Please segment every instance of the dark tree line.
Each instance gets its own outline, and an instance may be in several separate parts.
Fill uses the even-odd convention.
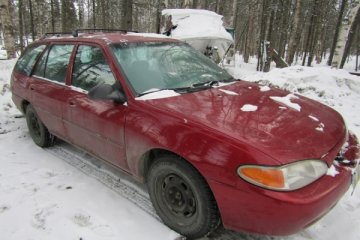
[[[29,41],[40,37],[47,32],[70,32],[77,28],[133,29],[142,32],[159,32],[161,10],[167,8],[188,8],[207,9],[218,13],[224,16],[224,24],[235,29],[235,46],[246,62],[252,57],[257,57],[258,61],[257,69],[263,71],[268,71],[270,67],[271,57],[269,49],[274,49],[289,65],[298,64],[310,66],[315,62],[319,63],[326,57],[328,64],[342,68],[348,55],[359,55],[360,41],[360,15],[359,0],[172,0],[33,0],[1,0],[1,28],[7,37],[12,36],[13,40],[7,41],[8,43],[18,38],[17,48],[22,49]],[[16,46],[9,47],[10,52],[14,50]]]

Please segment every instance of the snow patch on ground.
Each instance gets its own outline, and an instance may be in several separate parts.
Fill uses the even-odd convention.
[[[298,99],[298,97],[293,94],[289,94],[286,96],[282,97],[270,96],[271,99],[288,107],[296,110],[297,111],[301,111],[301,106],[299,104],[291,102],[291,99]]]

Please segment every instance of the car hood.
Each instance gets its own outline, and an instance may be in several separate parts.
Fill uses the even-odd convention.
[[[320,103],[301,96],[277,89],[273,89],[244,81],[239,81],[228,85],[191,93],[183,94],[179,96],[153,100],[147,100],[146,102],[159,109],[183,118],[185,124],[193,124],[192,127],[209,129],[226,138],[236,145],[247,147],[253,147],[273,158],[278,164],[285,164],[295,161],[306,159],[320,159],[341,141],[345,139],[346,129],[343,119],[336,111]]]

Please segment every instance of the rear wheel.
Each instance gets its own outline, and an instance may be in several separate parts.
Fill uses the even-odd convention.
[[[204,236],[216,229],[220,222],[217,206],[211,191],[204,179],[193,167],[180,158],[171,155],[168,155],[158,158],[151,167],[148,176],[148,185],[150,197],[155,208],[158,214],[165,224],[172,229],[189,238],[199,238]]]
[[[35,111],[31,105],[29,104],[26,108],[26,118],[27,124],[29,131],[31,137],[36,144],[41,147],[48,147],[52,145],[53,145],[54,139],[53,135],[49,133],[48,129],[45,126],[38,117]]]

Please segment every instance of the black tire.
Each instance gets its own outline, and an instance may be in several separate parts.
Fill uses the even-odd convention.
[[[172,155],[166,155],[158,158],[151,166],[147,179],[149,194],[155,209],[160,217],[167,226],[184,236],[191,239],[199,238],[207,235],[216,229],[220,223],[220,219],[217,205],[210,189],[202,176],[198,173],[196,169],[182,159]]]
[[[31,105],[29,104],[26,108],[26,120],[30,135],[34,142],[39,146],[44,148],[47,147],[52,146],[54,142],[54,135],[50,134],[48,130],[38,117],[35,111]]]

